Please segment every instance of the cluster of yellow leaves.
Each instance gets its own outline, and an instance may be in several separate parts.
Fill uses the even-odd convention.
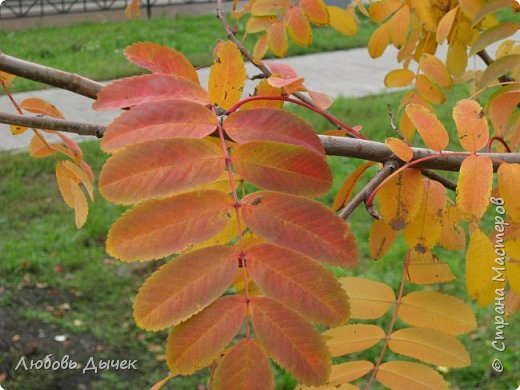
[[[246,24],[246,34],[259,34],[254,50],[255,61],[261,61],[268,49],[276,56],[281,57],[286,55],[288,48],[288,37],[299,46],[306,47],[312,43],[312,29],[311,24],[318,26],[330,26],[342,34],[350,36],[357,32],[357,20],[353,5],[349,5],[346,9],[335,6],[327,6],[323,0],[301,0],[294,2],[287,0],[249,0],[240,11],[235,10],[232,15],[238,19],[246,15],[251,15]]]

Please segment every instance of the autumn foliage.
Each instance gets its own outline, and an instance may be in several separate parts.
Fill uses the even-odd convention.
[[[518,23],[500,23],[494,13],[511,5],[510,1],[381,0],[366,6],[359,0],[345,9],[327,5],[321,0],[250,0],[241,10],[235,8],[231,16],[246,21],[245,33],[258,37],[250,59],[259,66],[268,50],[278,57],[286,55],[289,39],[301,47],[312,44],[312,26],[331,26],[343,35],[355,35],[360,12],[378,25],[367,46],[371,57],[380,57],[388,45],[396,46],[402,68],[390,70],[385,79],[387,87],[409,87],[401,104],[396,135],[384,141],[397,163],[394,171],[387,175],[363,199],[373,218],[368,239],[369,255],[376,260],[384,256],[400,235],[407,248],[400,287],[361,277],[336,278],[330,267],[353,268],[359,259],[355,234],[335,211],[342,211],[353,198],[357,182],[377,162],[367,161],[344,180],[331,209],[314,199],[329,193],[333,182],[323,143],[309,123],[282,107],[290,101],[319,112],[339,127],[327,135],[365,139],[358,128],[352,128],[325,111],[333,101],[325,93],[306,89],[303,77],[283,63],[269,63],[253,97],[242,95],[247,76],[239,39],[220,41],[215,48],[208,86],[201,85],[194,67],[180,52],[154,43],[136,43],[125,50],[128,60],[152,73],[115,81],[102,89],[92,107],[98,110],[125,109],[105,130],[100,147],[111,155],[99,174],[99,191],[108,201],[129,207],[110,229],[106,244],[108,254],[126,263],[172,258],[146,280],[133,301],[136,325],[151,331],[169,329],[166,353],[170,376],[153,387],[157,389],[172,377],[211,367],[211,387],[217,389],[267,389],[275,387],[269,358],[297,378],[302,389],[358,388],[353,382],[365,377],[366,389],[375,381],[391,389],[446,389],[450,387],[435,367],[460,368],[471,366],[471,357],[458,337],[477,328],[474,312],[464,299],[428,289],[405,292],[407,286],[445,283],[455,279],[446,260],[438,259],[436,248],[466,252],[466,284],[468,296],[483,307],[495,302],[498,290],[508,295],[507,314],[515,313],[520,292],[519,190],[520,164],[506,162],[500,157],[517,150],[520,140],[520,46],[506,38],[518,31]],[[77,145],[59,132],[63,144],[47,144],[36,129],[29,151],[35,157],[57,156],[56,175],[64,201],[75,210],[78,228],[85,222],[94,178]],[[496,241],[505,235],[488,234],[483,219],[492,199],[501,197],[509,226],[504,244],[510,256],[497,265]],[[472,95],[453,106],[452,119],[459,139],[451,139],[444,123],[436,116],[435,107],[445,102],[448,89],[469,81]],[[457,158],[460,166],[455,197],[450,196],[445,182],[425,175],[420,164]],[[495,57],[484,71],[467,71],[468,56],[488,57],[485,48],[502,39]],[[29,99],[19,104],[24,111],[61,118],[60,111],[39,99]],[[345,359],[334,365],[332,359],[372,348],[379,352],[377,361]],[[430,149],[427,157],[415,158],[414,142]],[[436,55],[439,44],[449,45],[445,62]],[[390,321],[386,330],[380,326],[382,317]],[[482,95],[491,88],[493,92],[485,102]],[[388,360],[387,349],[400,357]],[[13,127],[13,134],[28,130]],[[127,12],[136,13],[134,3]],[[494,156],[482,151],[502,153]]]

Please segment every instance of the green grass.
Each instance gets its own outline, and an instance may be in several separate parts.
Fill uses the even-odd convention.
[[[108,80],[145,72],[125,59],[123,53],[124,48],[136,42],[149,41],[164,44],[181,51],[196,66],[207,66],[211,64],[212,58],[211,49],[217,42],[225,37],[224,31],[219,21],[213,15],[190,17],[163,17],[145,20],[99,23],[85,23],[64,27],[50,27],[24,30],[19,32],[10,32],[0,31],[0,51],[13,56],[78,74],[97,80]],[[367,46],[368,39],[374,28],[374,24],[363,18],[358,33],[353,37],[343,36],[331,28],[314,28],[314,37],[312,45],[306,49],[291,43],[288,55],[297,55]],[[15,91],[20,91],[46,87],[31,81],[19,79],[15,85]],[[250,48],[254,47],[255,37],[250,35],[245,44]],[[242,37],[245,24],[241,20],[238,36]]]
[[[135,328],[131,313],[131,301],[139,286],[156,265],[133,266],[105,259],[104,242],[108,228],[122,210],[106,202],[98,194],[85,227],[79,231],[74,228],[73,213],[61,203],[54,180],[52,159],[37,160],[29,158],[25,153],[13,154],[5,153],[0,155],[0,286],[6,289],[0,296],[0,303],[10,308],[20,304],[19,298],[37,283],[49,285],[42,293],[52,289],[71,299],[71,310],[61,317],[57,317],[40,305],[26,303],[17,308],[22,321],[36,321],[79,336],[93,339],[106,347],[100,356],[113,359],[122,358],[139,359],[140,365],[139,375],[121,377],[119,372],[104,372],[96,383],[98,389],[145,388],[166,374],[167,370],[164,362],[155,359],[164,352],[165,332],[147,333]],[[504,374],[498,378],[492,375],[490,363],[495,355],[490,343],[493,339],[493,308],[479,309],[472,304],[477,313],[479,326],[473,335],[461,337],[471,354],[474,363],[470,368],[450,371],[445,375],[455,389],[503,389],[514,388],[519,379],[520,366],[516,357],[520,341],[513,339],[514,327],[507,328],[508,351],[499,355],[506,367]],[[367,241],[370,219],[362,207],[357,209],[348,221],[355,233],[361,257],[359,265],[349,272],[336,270],[338,275],[360,275],[385,282],[395,288],[399,285],[406,248],[401,237],[384,258],[376,262],[368,257]],[[331,110],[350,125],[363,124],[363,133],[372,139],[381,140],[392,134],[386,113],[387,104],[397,107],[404,92],[354,99],[339,99]],[[452,282],[427,288],[453,294],[467,300],[464,284],[464,253],[435,250],[440,259],[449,263],[457,279]],[[328,157],[334,173],[333,191],[321,200],[329,205],[345,177],[361,164],[360,160]],[[456,140],[449,107],[468,92],[463,88],[455,88],[444,106],[438,110],[440,117],[450,131],[452,140]],[[86,142],[82,144],[87,159],[98,173],[106,157],[100,152],[98,142]],[[193,389],[199,383],[204,383],[206,371],[192,377],[174,379],[166,388]],[[298,109],[294,110],[309,121],[319,130],[329,129],[330,125],[317,115]],[[290,376],[277,370],[277,389],[291,389],[295,383]],[[26,386],[37,380],[41,385],[43,378],[25,373],[23,379]],[[377,356],[380,346],[357,356],[374,360]],[[0,369],[9,356],[0,349]],[[417,286],[408,286],[407,291],[414,290]],[[56,264],[63,268],[56,273]],[[76,325],[75,320],[81,320],[81,326]],[[19,288],[27,284],[32,287]],[[518,317],[509,320],[514,323]]]

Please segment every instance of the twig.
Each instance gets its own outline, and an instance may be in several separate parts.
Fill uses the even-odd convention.
[[[390,125],[393,131],[397,134],[399,138],[408,144],[410,144],[409,143],[408,139],[404,136],[398,127],[395,122],[395,120],[391,105],[389,103],[387,106],[388,113],[390,120]]]

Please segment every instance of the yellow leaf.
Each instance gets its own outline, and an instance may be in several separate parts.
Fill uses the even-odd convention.
[[[255,44],[253,51],[253,61],[257,64],[261,63],[262,58],[264,57],[267,51],[268,47],[268,43],[267,34],[262,34],[258,39]]]
[[[495,290],[503,288],[505,283],[503,266],[496,264],[493,242],[479,229],[475,229],[471,236],[470,242],[466,256],[466,286],[468,294],[472,299],[477,299],[479,306],[484,307],[493,302],[495,298]]]
[[[390,137],[385,140],[385,143],[392,152],[399,158],[403,161],[408,162],[413,159],[413,151],[411,147],[401,140],[393,137]]]
[[[263,79],[256,85],[254,96],[282,96],[282,89],[270,85],[267,79]],[[283,101],[271,100],[258,100],[256,101],[252,101],[243,105],[241,109],[264,108],[281,108],[283,105]]]
[[[383,385],[391,389],[402,389],[425,390],[448,390],[449,387],[440,374],[431,368],[425,365],[417,363],[404,361],[391,361],[382,364],[379,368],[376,378]]]
[[[419,64],[422,71],[429,79],[438,85],[443,88],[449,88],[452,84],[452,80],[450,75],[446,66],[440,59],[433,55],[429,54],[423,54],[420,60]]]
[[[494,82],[498,82],[498,78],[512,71],[516,67],[520,64],[520,54],[512,54],[500,58],[496,60],[490,65],[486,69],[482,75],[479,84],[480,89],[487,87]]]
[[[416,14],[422,23],[425,30],[435,33],[437,25],[434,14],[432,6],[432,0],[412,0],[411,3],[414,10]]]
[[[410,20],[410,9],[408,5],[404,5],[393,15],[389,22],[390,26],[391,41],[396,48],[401,48],[405,44],[408,33]]]
[[[254,16],[275,16],[283,13],[290,5],[290,0],[256,0],[252,6],[251,14]]]
[[[369,252],[372,258],[378,259],[384,256],[388,251],[390,247],[397,237],[398,232],[394,230],[384,222],[375,219],[372,223],[371,228],[369,234]]]
[[[42,99],[38,98],[27,98],[20,102],[20,107],[25,110],[32,113],[39,114],[47,115],[55,118],[64,119],[63,115],[57,107],[50,103]]]
[[[390,41],[390,37],[389,24],[385,23],[378,27],[372,34],[369,40],[368,45],[368,52],[372,58],[377,58],[381,56],[384,52]]]
[[[421,284],[431,284],[447,282],[452,280],[455,278],[450,269],[449,265],[441,262],[429,251],[422,253],[412,250],[410,253],[410,263],[408,267],[408,278],[412,283]]]
[[[457,185],[457,191],[456,202],[457,206],[467,220],[473,217],[479,219],[483,216],[488,206],[491,193],[493,176],[493,165],[490,157],[475,155],[470,155],[462,162],[459,174],[459,179]]]
[[[459,4],[461,9],[469,18],[470,19],[474,19],[475,17],[482,8],[484,4],[484,0],[459,0]]]
[[[277,20],[276,16],[251,16],[248,21],[245,29],[247,33],[255,33],[265,31],[269,28],[269,26]]]
[[[344,182],[341,187],[338,191],[332,207],[333,211],[337,211],[345,205],[350,199],[354,191],[355,187],[363,173],[369,168],[375,164],[375,162],[367,162],[362,165],[355,170]]]
[[[28,130],[28,128],[26,127],[15,125],[10,125],[10,128],[12,135],[18,135],[22,134]]]
[[[373,346],[385,337],[385,332],[378,326],[370,324],[354,324],[350,325],[345,325],[330,329],[323,334],[332,357],[335,357],[365,350]]]
[[[353,319],[376,319],[383,316],[394,302],[396,298],[393,290],[386,284],[372,280],[355,277],[344,277],[339,279],[340,283],[347,293],[350,303],[350,317]]]
[[[462,250],[465,248],[466,244],[465,232],[459,224],[462,219],[462,216],[459,210],[455,206],[451,206],[446,208],[446,209],[441,222],[442,228],[439,240],[439,244],[445,248],[453,251]]]
[[[464,72],[466,68],[468,59],[467,50],[465,45],[458,41],[455,41],[450,43],[447,56],[446,63],[448,69],[451,75],[457,77],[461,76]]]
[[[519,24],[511,22],[504,22],[485,31],[481,34],[472,46],[470,51],[470,55],[474,55],[481,50],[486,48],[493,43],[504,39],[512,35],[520,28]]]
[[[337,31],[345,35],[350,36],[355,35],[358,28],[356,19],[353,13],[343,9],[336,6],[326,6],[330,17],[330,25]]]
[[[453,336],[447,334],[436,330],[424,328],[406,328],[397,331],[391,334],[388,346],[393,352],[418,359],[428,363],[443,366],[456,368],[469,366],[471,362],[470,356],[463,344]]]
[[[55,150],[47,143],[42,140],[42,135],[35,134],[32,138],[29,145],[29,153],[32,157],[37,158],[42,158],[54,155],[56,154],[56,150]]]
[[[452,28],[456,15],[458,11],[459,7],[455,7],[445,14],[439,22],[437,27],[436,36],[437,44],[441,44],[445,41],[449,34]]]
[[[498,185],[500,196],[503,200],[508,218],[517,223],[520,223],[520,202],[518,202],[518,196],[520,193],[520,164],[501,163],[499,167],[497,177],[498,175]]]
[[[398,9],[402,6],[402,2],[398,0],[385,0],[381,1],[375,2],[370,5],[368,10],[370,18],[376,23],[380,24],[384,21]]]
[[[331,371],[329,379],[328,384],[335,386],[348,382],[350,382],[362,377],[368,373],[374,368],[374,364],[366,360],[356,360],[334,365],[333,364]]]
[[[67,170],[70,178],[74,180],[77,184],[81,183],[87,191],[91,200],[95,200],[94,199],[93,183],[89,176],[82,168],[71,161],[67,160],[62,162],[63,167]]]
[[[233,42],[228,41],[221,44],[216,51],[216,59],[211,68],[208,85],[211,101],[216,104],[225,109],[229,109],[239,101],[245,84],[246,76],[244,63],[240,51]]]
[[[389,72],[385,77],[384,82],[386,86],[390,88],[401,87],[405,87],[409,85],[413,80],[415,76],[414,72],[413,72],[408,69],[396,69]]]
[[[458,335],[466,333],[476,329],[477,323],[472,308],[456,297],[432,291],[416,291],[407,295],[402,298],[398,313],[400,319],[409,324],[418,327],[422,327],[436,329],[452,335]]]
[[[444,126],[433,112],[424,106],[422,105],[412,103],[406,106],[406,112],[411,121],[421,136],[427,146],[436,151],[440,151],[446,148],[449,142],[449,136]]]

